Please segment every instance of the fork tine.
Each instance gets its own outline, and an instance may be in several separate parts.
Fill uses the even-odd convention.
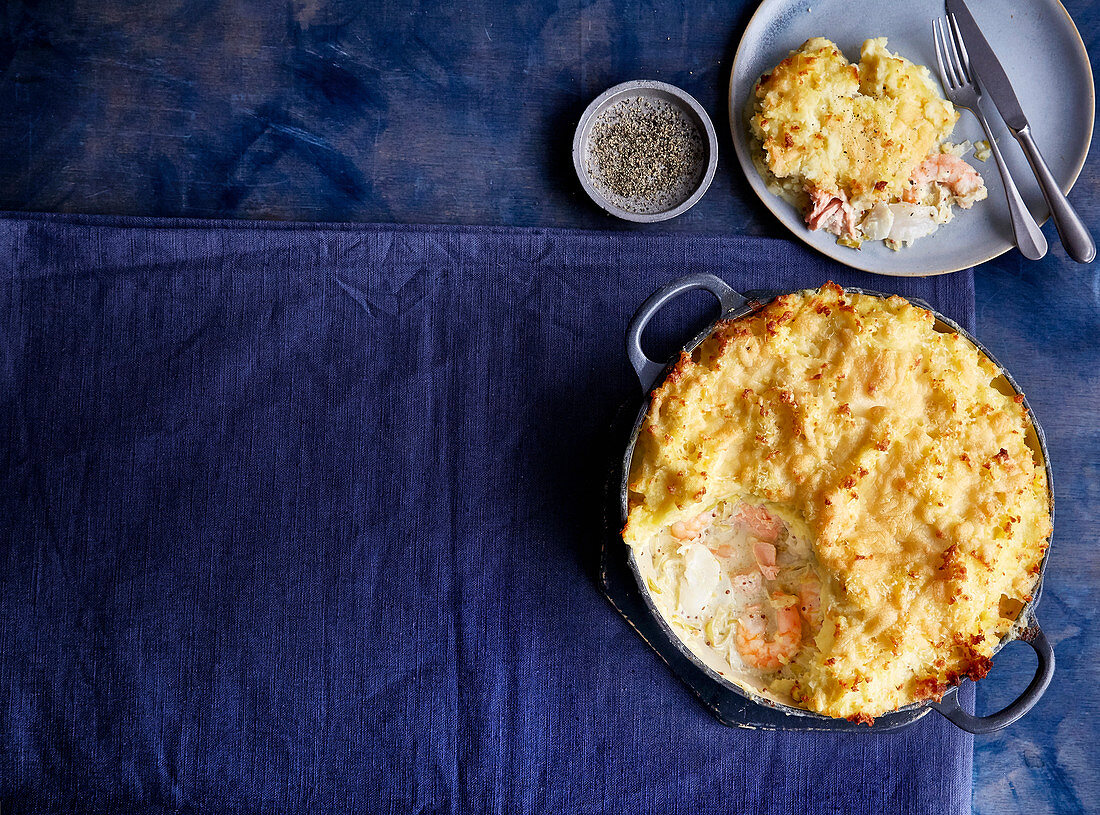
[[[971,71],[970,62],[969,58],[961,33],[954,15],[949,13],[947,17],[951,31],[952,37],[952,41],[955,46],[960,57],[960,65],[965,76],[968,82],[973,82],[973,75]]]
[[[948,24],[941,22],[943,28],[945,33],[945,50],[947,50],[949,60],[952,64],[959,78],[961,84],[969,84],[970,80],[969,73],[964,70],[963,62],[958,50],[953,30],[951,30]],[[950,30],[950,34],[946,33]]]
[[[937,25],[937,19],[933,18],[931,22],[936,59],[939,76],[942,84],[945,90],[949,88],[949,84],[941,54],[939,32]]]
[[[936,54],[936,59],[941,81],[946,90],[954,89],[955,84],[953,75],[949,74],[947,66],[949,62],[946,58],[942,32],[940,26],[941,20],[938,18],[932,20],[933,35]]]

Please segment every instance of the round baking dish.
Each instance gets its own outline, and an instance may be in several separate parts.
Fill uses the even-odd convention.
[[[645,396],[635,419],[623,456],[618,498],[622,524],[627,523],[630,464],[641,427],[649,407],[650,396],[679,355],[666,363],[650,359],[642,349],[641,338],[646,326],[662,307],[682,294],[696,290],[708,291],[719,301],[719,318],[683,347],[683,351],[689,354],[710,335],[718,321],[735,319],[751,312],[786,292],[775,291],[739,293],[714,275],[696,274],[673,281],[650,296],[632,317],[626,333],[626,351]],[[935,710],[961,729],[976,734],[988,733],[1011,725],[1035,706],[1051,682],[1055,666],[1054,651],[1035,618],[1050,548],[1043,557],[1031,601],[1020,610],[1013,630],[998,643],[994,655],[1011,640],[1024,641],[1035,650],[1038,660],[1035,675],[1026,689],[1003,710],[984,716],[976,716],[964,710],[957,699],[958,686],[949,687],[940,701],[929,700],[905,706],[893,712],[917,711],[923,707]],[[836,727],[839,721],[815,712],[773,701],[732,682],[704,663],[673,631],[653,601],[632,550],[626,546],[628,565],[649,613],[677,649],[714,682],[754,703],[800,719],[828,720]],[[1023,394],[1014,379],[978,341],[959,325],[921,301],[913,302],[935,314],[938,330],[958,333],[969,341],[1001,371],[1004,386],[1016,394]],[[1040,459],[1045,470],[1050,498],[1049,510],[1052,524],[1054,517],[1052,474],[1044,434],[1025,396],[1023,401],[1034,432],[1028,443]],[[884,298],[890,295],[858,288],[848,288],[850,292]],[[850,730],[863,729],[855,722],[845,722]]]

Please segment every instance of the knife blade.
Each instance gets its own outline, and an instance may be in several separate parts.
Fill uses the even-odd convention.
[[[1092,262],[1096,255],[1095,242],[1080,216],[1068,201],[1060,185],[1049,169],[1031,133],[1028,121],[1002,66],[963,0],[946,0],[946,9],[956,26],[968,54],[972,76],[993,101],[1002,118],[1024,151],[1050,209],[1051,214],[1068,255],[1076,261],[1086,263]]]
[[[969,55],[971,66],[980,79],[980,85],[990,96],[1008,127],[1014,132],[1027,128],[1028,122],[1007,75],[998,59],[963,0],[946,0],[946,10],[954,16]]]

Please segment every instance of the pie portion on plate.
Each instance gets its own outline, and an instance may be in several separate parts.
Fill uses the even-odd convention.
[[[888,51],[886,37],[865,40],[858,65],[850,63],[833,41],[814,36],[757,81],[750,99],[749,123],[753,161],[772,192],[800,208],[809,229],[835,233],[839,244],[858,249],[865,240],[881,240],[895,250],[931,233],[953,218],[953,206],[967,209],[988,195],[982,176],[962,158],[970,144],[954,145],[947,141],[959,116],[953,105],[941,97],[927,68]]]

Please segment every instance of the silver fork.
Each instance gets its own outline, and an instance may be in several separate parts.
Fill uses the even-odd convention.
[[[967,53],[953,17],[949,17],[949,25],[941,17],[932,21],[938,68],[947,99],[957,106],[969,109],[979,121],[985,133],[1002,179],[1007,199],[1015,241],[1021,252],[1027,259],[1038,260],[1046,254],[1048,247],[1045,237],[1027,208],[1008,170],[989,124],[979,106],[982,91],[973,78]]]

